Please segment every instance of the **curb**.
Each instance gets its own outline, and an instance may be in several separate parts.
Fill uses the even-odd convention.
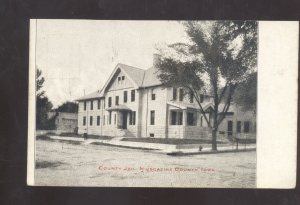
[[[166,153],[167,155],[174,156],[180,156],[193,155],[210,154],[228,153],[245,152],[250,151],[254,151],[257,149],[255,148],[248,148],[250,149],[233,150],[229,150],[213,151],[196,152],[189,152],[189,153],[187,152],[185,153],[181,151],[173,152]]]

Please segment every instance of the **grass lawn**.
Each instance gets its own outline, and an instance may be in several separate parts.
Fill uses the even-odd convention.
[[[174,145],[181,144],[211,144],[211,140],[207,139],[177,139],[167,138],[169,139],[163,138],[123,138],[122,141],[140,142],[153,143],[170,144],[176,144]],[[217,141],[218,144],[223,144],[227,142]]]
[[[111,139],[114,137],[108,136],[92,135],[88,135],[88,139],[94,139],[107,140]],[[60,136],[67,137],[74,137],[83,138],[83,135],[81,135],[73,133],[61,133]]]

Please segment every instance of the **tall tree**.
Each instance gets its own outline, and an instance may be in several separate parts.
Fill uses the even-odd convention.
[[[45,91],[43,90],[42,90],[45,80],[43,76],[42,78],[42,71],[38,69],[37,68],[36,75],[37,73],[36,78],[36,128],[39,129],[53,129],[53,123],[50,122],[48,118],[48,112],[52,109],[53,105],[45,95]]]
[[[78,111],[78,104],[74,102],[68,102],[70,101],[66,102],[56,108],[56,111],[61,112],[73,113],[77,113]]]
[[[186,32],[190,40],[190,44],[178,43],[169,45],[169,50],[161,50],[161,57],[156,65],[160,71],[159,77],[161,81],[167,85],[172,86],[181,87],[194,96],[199,106],[199,110],[203,115],[205,120],[212,131],[212,150],[217,150],[217,133],[219,125],[223,121],[230,106],[234,92],[239,82],[245,80],[250,72],[256,69],[257,41],[257,23],[254,21],[217,21],[203,22],[189,21],[183,23],[186,29]],[[212,121],[206,116],[200,100],[200,96],[203,92],[207,92],[213,99]]]
[[[233,97],[233,102],[234,102],[244,111],[253,111],[255,114],[256,112],[257,96],[257,72],[252,73],[254,74],[250,74],[248,78],[244,81],[240,83],[239,84],[237,88]]]

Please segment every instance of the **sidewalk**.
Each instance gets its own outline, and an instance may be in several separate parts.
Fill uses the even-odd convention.
[[[256,144],[248,144],[245,146],[244,144],[240,144],[238,149],[230,144],[221,146],[218,147],[218,151],[212,151],[210,147],[204,147],[200,152],[198,148],[183,148],[177,145],[171,144],[148,143],[143,142],[139,142],[121,141],[124,137],[117,137],[107,140],[94,139],[90,139],[84,140],[83,138],[75,137],[52,136],[49,136],[50,138],[55,140],[74,141],[81,142],[84,144],[100,144],[114,146],[124,147],[128,148],[143,149],[153,150],[154,152],[177,156],[187,155],[204,154],[215,154],[220,153],[235,152],[252,151],[256,149]]]

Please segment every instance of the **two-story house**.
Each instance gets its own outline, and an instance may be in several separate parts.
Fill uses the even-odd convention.
[[[201,113],[197,111],[198,105],[194,98],[184,93],[183,89],[179,88],[167,87],[161,83],[157,76],[157,68],[154,66],[146,70],[141,69],[122,64],[118,64],[101,90],[95,92],[78,99],[79,104],[78,119],[78,134],[86,133],[90,134],[112,136],[143,137],[168,138],[205,138],[210,137],[208,128],[205,120]],[[203,95],[201,101],[205,110],[212,109],[212,100],[209,96]],[[209,113],[206,114],[210,118]]]

